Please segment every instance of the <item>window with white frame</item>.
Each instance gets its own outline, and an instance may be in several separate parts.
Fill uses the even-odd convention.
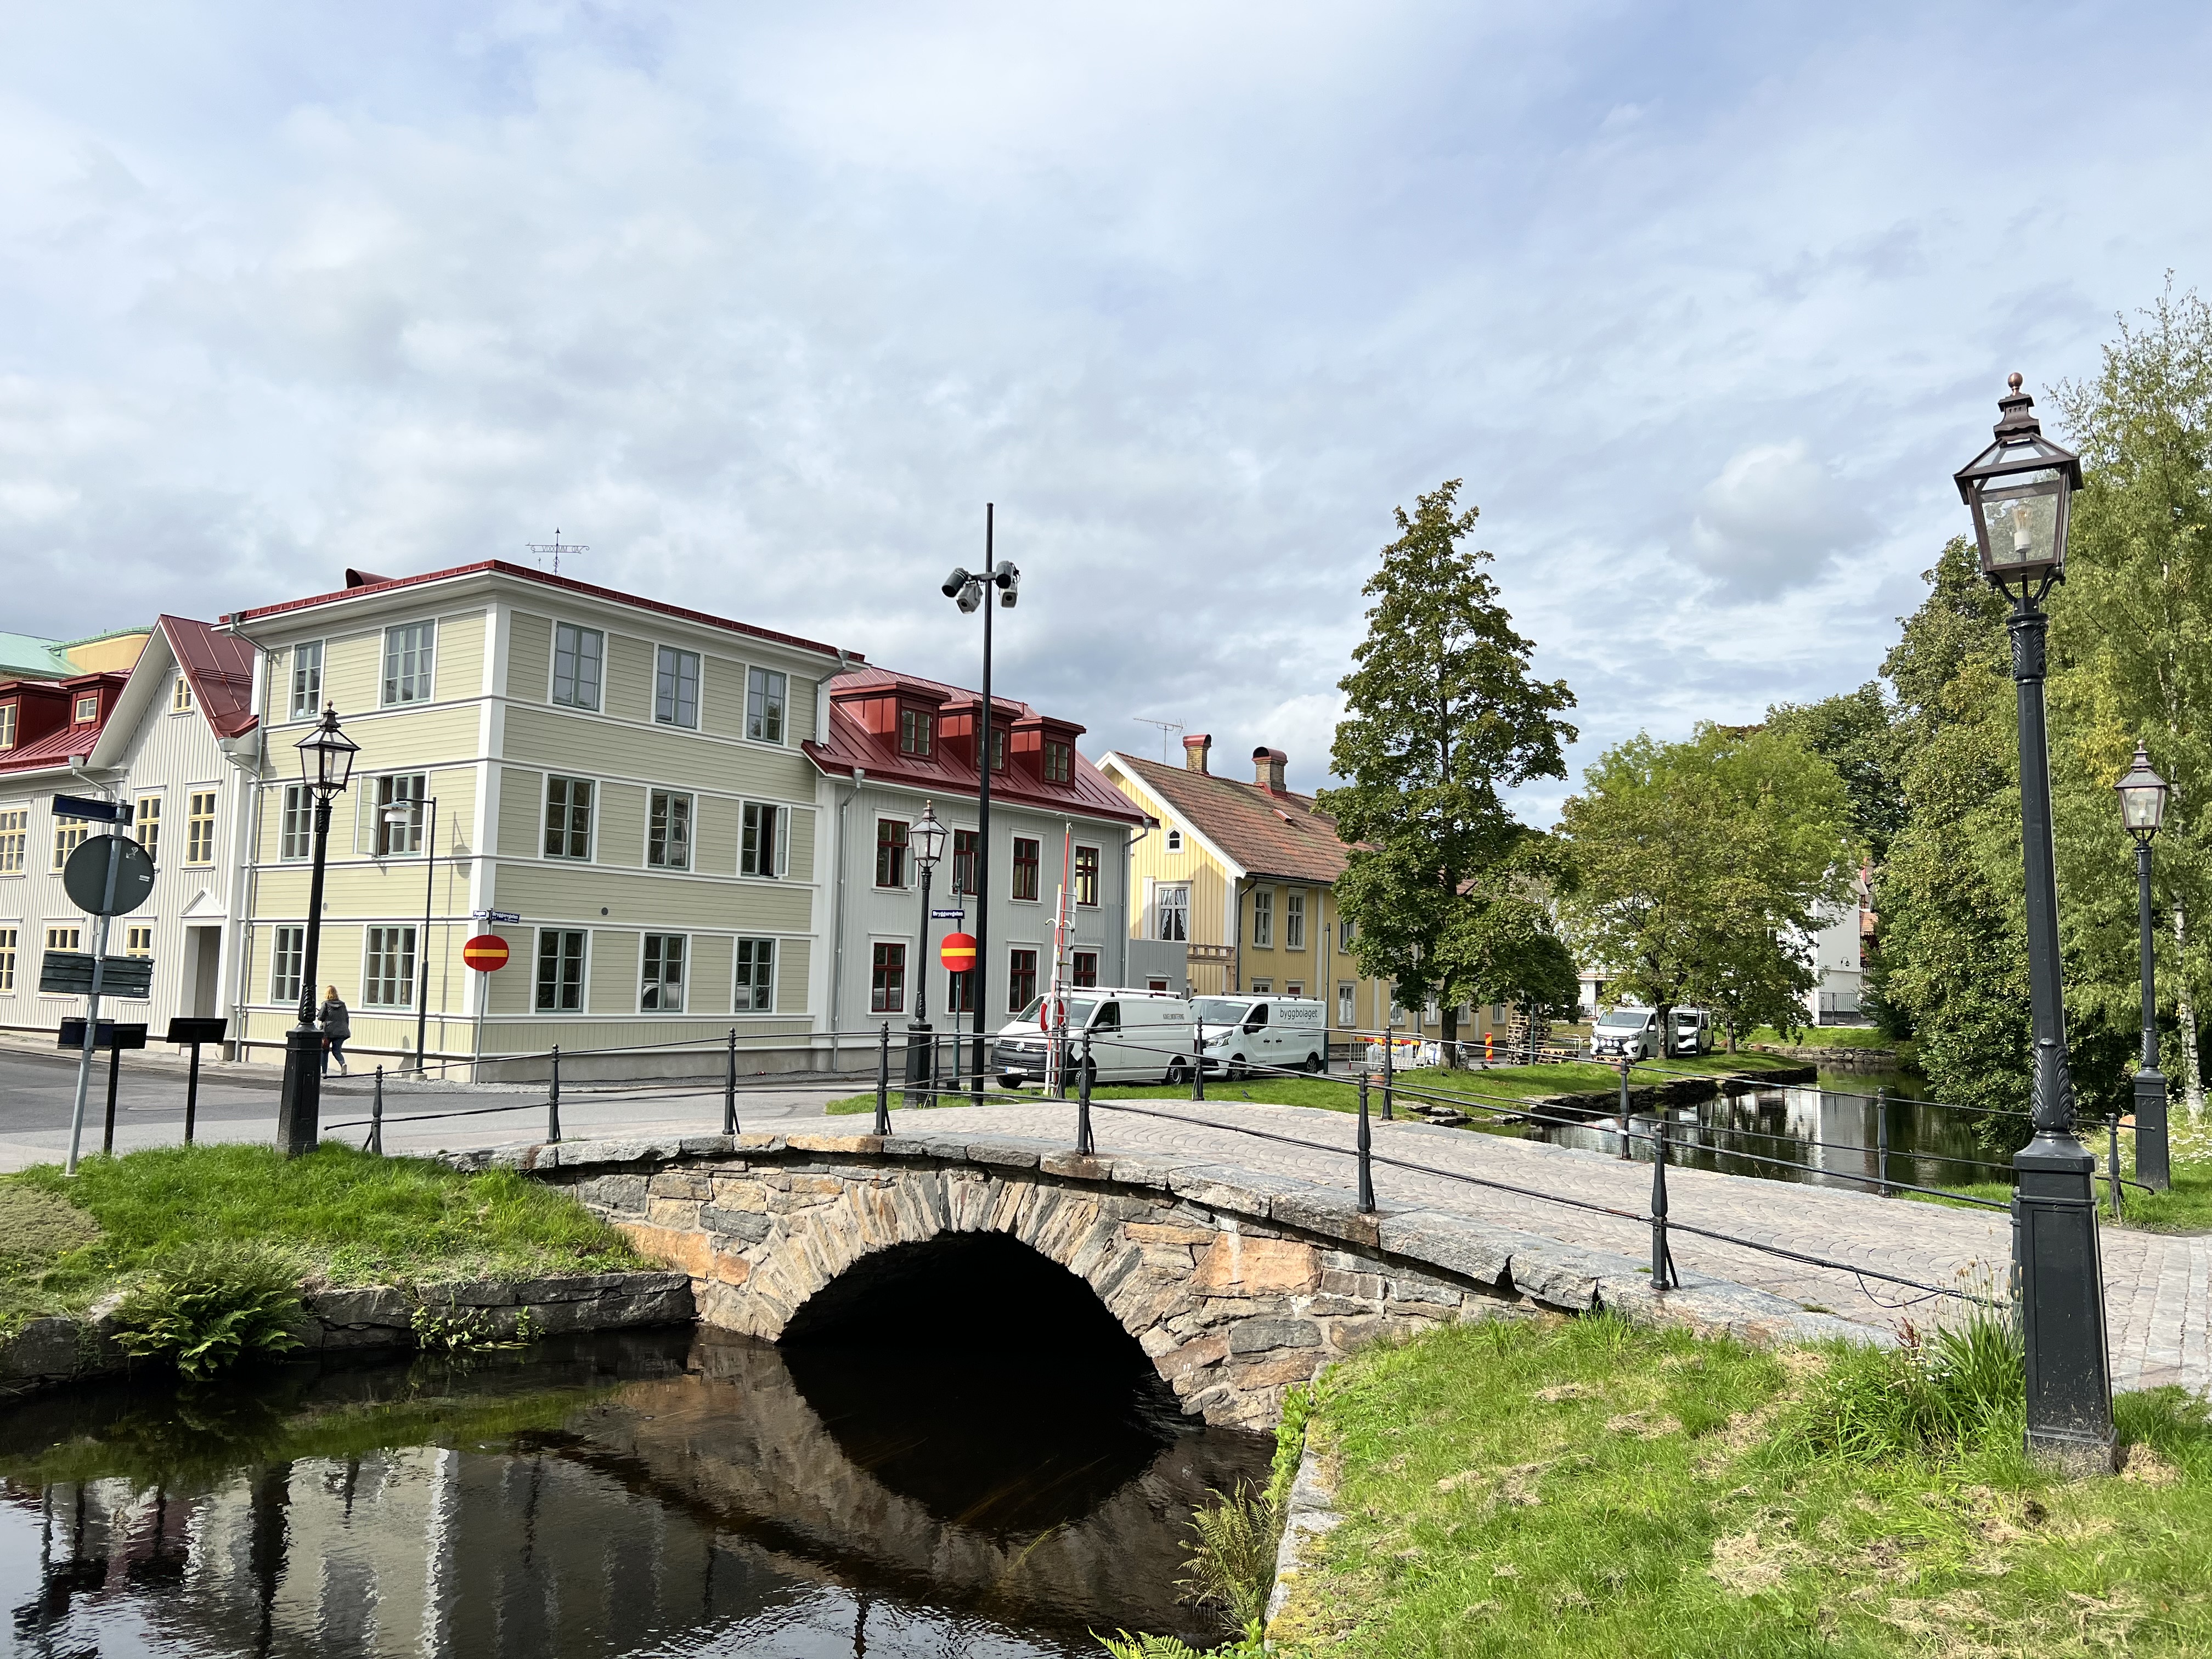
[[[1018,836],[1012,839],[1009,896],[1015,900],[1036,901],[1040,897],[1041,844],[1037,840]]]
[[[749,670],[748,680],[746,736],[756,740],[780,744],[784,742],[787,681],[783,672],[757,667]]]
[[[770,939],[741,938],[736,941],[734,1012],[774,1012],[775,1004],[775,941]]]
[[[27,867],[27,828],[29,812],[27,807],[0,811],[0,874],[24,874]]]
[[[1273,944],[1273,893],[1272,889],[1258,888],[1252,892],[1252,943],[1255,947],[1272,948]]]
[[[874,942],[872,946],[871,1013],[897,1013],[904,1011],[905,944],[894,942]]]
[[[907,884],[907,872],[909,827],[906,821],[880,817],[877,825],[875,885],[878,888],[892,889],[903,888]]]
[[[545,857],[587,861],[591,856],[594,784],[592,781],[555,775],[548,777],[544,849]]]
[[[1169,853],[1181,853],[1184,847],[1183,832],[1179,829],[1169,829],[1165,835],[1165,850]]]
[[[561,622],[555,628],[551,701],[557,705],[596,712],[600,708],[605,637],[601,631]]]
[[[1186,884],[1158,887],[1156,893],[1157,927],[1155,935],[1160,940],[1186,942],[1188,939],[1190,889]]]
[[[0,928],[0,993],[13,992],[15,988],[15,978],[19,930],[12,927]]]
[[[538,937],[538,954],[534,1008],[539,1013],[579,1012],[583,1009],[587,937],[584,930],[540,929]]]
[[[212,865],[215,860],[217,792],[210,790],[189,792],[184,863],[194,866]]]
[[[1100,853],[1097,848],[1078,845],[1074,849],[1073,859],[1074,902],[1079,907],[1096,908],[1099,902]]]
[[[647,1012],[681,1012],[684,1007],[686,935],[649,933],[643,936],[640,1009]]]
[[[1071,981],[1073,988],[1080,989],[1096,988],[1099,982],[1099,952],[1079,950],[1072,952]]]
[[[738,874],[770,879],[782,875],[787,866],[786,854],[788,815],[775,805],[748,801],[742,805]]]
[[[181,714],[191,712],[195,705],[191,682],[180,670],[173,680],[171,708],[172,713]]]
[[[694,797],[688,793],[653,789],[649,795],[647,861],[650,867],[681,871],[689,869]]]
[[[413,926],[372,926],[367,929],[362,1000],[365,1007],[412,1008],[415,1001],[416,930]]]
[[[305,784],[288,784],[284,788],[281,802],[277,856],[283,860],[304,860],[311,856],[314,800],[312,790]]]
[[[377,857],[414,855],[422,850],[427,796],[427,775],[421,773],[381,775],[375,780],[374,809],[376,817],[374,845]]]
[[[270,1002],[282,1006],[295,1005],[301,997],[304,961],[306,930],[302,926],[279,926],[273,930],[269,996]]]
[[[100,698],[97,693],[88,693],[77,696],[73,706],[73,722],[76,724],[88,724],[96,721],[100,715]]]
[[[664,646],[657,649],[654,714],[656,722],[695,730],[698,724],[700,653]]]
[[[1338,926],[1338,946],[1340,951],[1349,953],[1352,950],[1357,935],[1357,923],[1352,920],[1340,918]]]
[[[1304,949],[1306,933],[1306,895],[1302,890],[1292,890],[1285,895],[1285,947],[1289,950],[1298,951]]]
[[[324,658],[324,643],[318,641],[296,644],[292,649],[289,689],[289,715],[293,720],[313,719],[320,710]]]
[[[137,840],[150,862],[158,862],[163,797],[157,795],[141,795],[137,800],[133,827]]]
[[[431,700],[434,681],[435,623],[432,620],[392,626],[385,633],[381,703],[386,707]]]
[[[1337,1023],[1340,1027],[1351,1028],[1356,1024],[1356,982],[1340,982],[1337,988]]]

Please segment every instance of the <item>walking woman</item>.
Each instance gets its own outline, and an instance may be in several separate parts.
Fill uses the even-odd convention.
[[[331,1060],[336,1060],[340,1076],[348,1075],[343,1049],[344,1042],[351,1036],[349,1011],[334,984],[326,986],[325,995],[319,1017],[325,1039],[322,1071],[327,1076]]]

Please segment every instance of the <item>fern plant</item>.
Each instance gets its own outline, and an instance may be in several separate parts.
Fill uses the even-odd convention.
[[[133,1356],[167,1360],[188,1380],[200,1381],[247,1358],[280,1355],[301,1346],[291,1328],[305,1317],[289,1259],[267,1249],[237,1244],[205,1244],[180,1249],[127,1290],[113,1311],[115,1335],[118,1345]]]

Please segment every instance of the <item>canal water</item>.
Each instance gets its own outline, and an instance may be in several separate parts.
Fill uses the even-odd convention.
[[[0,1596],[12,1653],[27,1656],[757,1656],[761,1659],[1024,1659],[1102,1653],[1089,1632],[1146,1629],[1211,1644],[1219,1625],[1176,1601],[1190,1513],[1212,1491],[1266,1480],[1271,1442],[1184,1420],[1149,1370],[1054,1344],[1019,1355],[941,1345],[787,1347],[687,1328],[561,1339],[521,1352],[382,1364],[295,1364],[199,1389],[139,1382],[70,1389],[0,1411]]]
[[[1874,1191],[1876,1178],[1923,1187],[1950,1188],[2002,1176],[2001,1170],[1982,1166],[1991,1155],[1978,1145],[1962,1114],[1932,1103],[1923,1080],[1908,1073],[1823,1073],[1815,1085],[1763,1089],[1668,1109],[1671,1163],[1679,1165],[1786,1182]],[[1620,1141],[1618,1116],[1571,1125],[1528,1126],[1528,1138],[1618,1155]],[[1649,1162],[1656,1113],[1632,1109],[1632,1154]],[[1882,1162],[1880,1112],[1887,1121],[1887,1159]]]

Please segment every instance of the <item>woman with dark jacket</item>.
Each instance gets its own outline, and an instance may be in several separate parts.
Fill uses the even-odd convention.
[[[348,1074],[343,1047],[350,1036],[349,1012],[334,984],[327,986],[319,1018],[324,1033],[325,1045],[322,1070],[326,1076],[331,1060],[336,1059],[341,1076]]]

